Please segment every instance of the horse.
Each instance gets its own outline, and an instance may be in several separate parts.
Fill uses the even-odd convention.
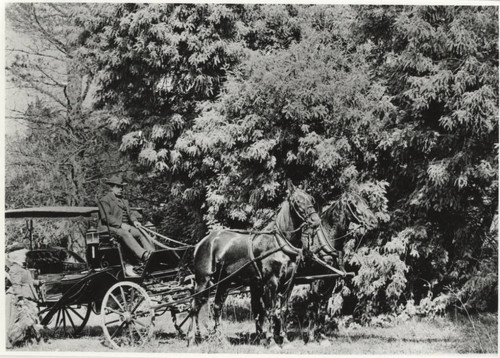
[[[345,241],[353,234],[349,230],[351,223],[361,226],[366,230],[373,229],[377,223],[377,219],[364,199],[357,194],[344,193],[321,214],[321,226],[316,232],[316,242],[321,244],[315,248],[315,252],[323,263],[313,260],[304,261],[298,272],[298,276],[327,274],[332,272],[332,268],[338,269],[338,276],[324,278],[312,282],[309,289],[301,299],[307,307],[308,334],[305,342],[316,341],[325,341],[327,334],[336,328],[336,324],[331,318],[328,312],[329,301],[336,289],[342,287],[339,280],[343,279],[342,274],[345,274],[343,249]],[[331,266],[329,269],[325,264]]]
[[[214,312],[214,331],[218,332],[223,305],[232,284],[250,286],[251,306],[255,321],[257,335],[265,344],[273,343],[282,344],[285,339],[282,331],[283,321],[281,306],[283,301],[287,300],[293,284],[293,277],[300,259],[303,233],[316,230],[320,226],[321,220],[316,208],[314,198],[289,182],[287,198],[282,204],[274,222],[262,232],[244,232],[232,230],[223,230],[212,232],[196,245],[194,253],[194,264],[195,286],[192,307],[190,312],[191,320],[188,330],[188,345],[195,342],[196,335],[200,336],[198,318],[201,307],[207,302],[211,288],[215,289]],[[197,326],[197,335],[194,331],[195,322]]]

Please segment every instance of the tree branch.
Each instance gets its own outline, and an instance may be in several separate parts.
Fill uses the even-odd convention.
[[[92,79],[93,78],[89,75],[88,74],[85,83],[85,87],[83,91],[82,92],[82,103],[84,102],[87,96],[91,85]]]
[[[31,88],[47,96],[66,109],[66,105],[58,98],[54,94],[49,91],[48,91],[40,86],[38,86],[34,80],[27,78],[23,79],[28,83],[24,86],[27,88]],[[12,73],[18,77],[23,77],[20,73],[16,71],[12,68],[7,69]]]
[[[46,40],[47,40],[51,43],[62,53],[69,58],[73,58],[69,54],[64,44],[63,44],[58,40],[52,37],[45,29],[41,24],[38,17],[36,13],[36,9],[33,5],[33,13],[36,24],[37,23],[38,27],[44,36]]]
[[[35,65],[34,67],[39,70],[42,74],[50,80],[56,85],[60,87],[64,87],[67,85],[62,83],[61,83],[53,78],[53,77],[45,72],[39,65]]]
[[[44,57],[57,60],[58,61],[64,62],[66,61],[60,58],[62,57],[52,56],[54,55],[45,54],[40,52],[23,50],[21,49],[10,48],[6,49],[6,52],[17,52],[26,54],[31,56],[35,56]]]

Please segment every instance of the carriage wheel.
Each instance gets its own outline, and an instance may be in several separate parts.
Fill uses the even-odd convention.
[[[51,320],[53,324],[52,330],[55,332],[60,332],[66,336],[78,336],[85,327],[89,319],[92,310],[90,304],[82,304],[80,305],[69,305],[61,307],[53,316]],[[44,315],[50,310],[46,309],[39,312],[40,320],[42,320]]]
[[[114,348],[122,346],[134,346],[138,347],[144,345],[151,337],[153,333],[155,312],[152,306],[151,299],[145,290],[135,283],[125,281],[117,283],[110,288],[104,297],[101,312],[103,333],[107,339]]]

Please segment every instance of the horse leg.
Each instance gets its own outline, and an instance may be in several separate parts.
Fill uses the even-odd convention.
[[[318,328],[315,332],[315,336],[316,340],[320,342],[322,346],[327,346],[331,345],[331,344],[326,335],[326,334],[329,329],[327,319],[326,319],[328,314],[327,309],[327,304],[328,306],[327,300],[326,302],[324,298],[319,300],[318,314],[319,324]]]
[[[266,289],[266,299],[265,303],[266,307],[266,313],[264,322],[266,323],[267,327],[266,338],[271,340],[277,344],[281,344],[281,323],[280,318],[281,314],[281,308],[280,306],[281,300],[278,299],[278,278],[274,277],[269,280]]]
[[[311,338],[319,342],[323,345],[329,345],[330,343],[327,337],[327,333],[329,333],[331,328],[331,324],[334,323],[328,313],[328,297],[331,297],[336,281],[325,281],[323,280],[316,283],[316,289],[313,296],[315,306],[314,311],[316,318],[313,325],[312,336]]]
[[[322,324],[318,321],[321,320],[318,310],[317,304],[313,302],[313,305],[309,307],[308,318],[308,332],[307,341],[306,343],[312,342],[316,339],[319,328],[318,327]]]
[[[308,304],[307,305],[307,314],[306,314],[308,322],[308,328],[307,332],[306,343],[313,342],[315,338],[315,333],[317,329],[319,316],[318,313],[317,297],[316,292],[318,289],[318,282],[314,282],[310,284],[310,288],[307,297]]]
[[[276,314],[275,319],[275,329],[274,327],[275,340],[277,339],[282,345],[289,344],[290,342],[287,337],[287,323],[289,314],[288,309],[288,301],[290,298],[290,292],[281,292],[277,297],[275,310]],[[290,286],[290,291],[292,289]]]
[[[200,281],[196,283],[196,286],[194,294],[195,296],[193,300],[193,306],[192,306],[189,314],[191,318],[188,330],[187,336],[188,342],[187,341],[188,346],[196,342],[196,336],[201,337],[199,325],[199,313],[201,309],[206,303],[208,300],[208,292],[201,294],[208,286],[210,282],[210,277],[205,275]],[[196,326],[196,332],[195,329],[195,324]]]
[[[265,312],[262,300],[263,292],[263,288],[259,286],[251,286],[251,308],[254,316],[256,327],[256,334],[259,338],[263,333],[263,323],[264,325]]]
[[[228,294],[228,286],[226,285],[218,285],[214,301],[214,319],[215,323],[214,328],[214,333],[219,333],[220,322],[220,318],[222,311],[223,306]]]

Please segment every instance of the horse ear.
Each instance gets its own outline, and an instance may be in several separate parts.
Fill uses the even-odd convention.
[[[302,189],[306,192],[310,191],[309,190],[309,182],[310,181],[306,180],[303,185]]]
[[[295,187],[290,179],[288,179],[287,182],[287,193],[290,194],[295,190]]]

